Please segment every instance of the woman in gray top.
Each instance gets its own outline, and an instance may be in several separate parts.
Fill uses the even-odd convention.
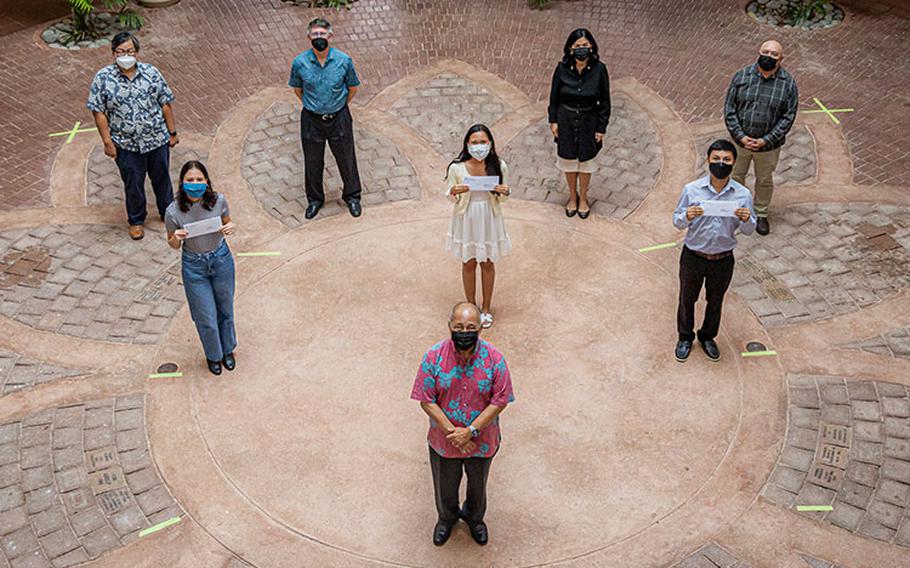
[[[182,249],[182,274],[184,287],[192,317],[202,342],[210,372],[220,376],[223,367],[230,371],[235,368],[234,350],[236,346],[233,307],[235,284],[235,271],[233,258],[224,236],[234,234],[235,227],[231,220],[228,204],[224,195],[214,191],[206,168],[201,162],[193,160],[184,164],[181,170],[176,199],[166,208],[165,219],[168,244],[175,249]]]

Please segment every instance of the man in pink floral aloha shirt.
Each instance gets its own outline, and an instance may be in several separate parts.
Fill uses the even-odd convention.
[[[424,357],[414,383],[410,398],[420,401],[422,408],[430,418],[428,439],[438,518],[433,537],[434,544],[440,546],[448,540],[452,528],[459,518],[466,520],[475,541],[483,546],[488,540],[488,531],[483,519],[486,508],[486,483],[492,459],[499,449],[501,437],[498,416],[514,398],[509,371],[505,359],[490,343],[479,339],[481,327],[479,310],[473,303],[464,302],[454,306],[449,322],[451,338],[434,345]],[[459,507],[459,489],[463,470],[467,475],[467,494],[463,509]]]

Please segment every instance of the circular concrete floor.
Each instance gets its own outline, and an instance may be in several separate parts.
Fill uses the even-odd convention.
[[[435,512],[425,439],[427,420],[409,393],[422,353],[436,341],[446,337],[448,308],[462,297],[459,262],[441,250],[448,219],[432,218],[366,229],[296,256],[237,295],[240,368],[233,374],[193,381],[192,409],[212,457],[233,486],[274,521],[310,539],[372,559],[408,565],[460,565],[506,561],[511,565],[529,565],[576,557],[647,529],[687,501],[705,482],[724,457],[739,425],[742,378],[730,345],[721,338],[728,359],[709,365],[699,351],[683,366],[673,359],[676,277],[617,241],[533,221],[507,220],[516,250],[500,263],[494,306],[496,325],[484,335],[506,354],[518,399],[503,414],[503,446],[493,465],[489,486],[490,546],[477,548],[462,525],[441,551],[430,544]]]

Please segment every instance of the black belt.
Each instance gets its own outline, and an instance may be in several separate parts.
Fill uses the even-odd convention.
[[[597,107],[593,106],[585,108],[573,107],[569,105],[563,104],[562,107],[571,112],[579,113],[582,112],[587,112],[595,109]]]
[[[699,257],[712,261],[719,260],[729,257],[733,255],[733,251],[732,250],[719,253],[711,254],[693,250],[687,247],[685,247],[688,251],[694,254]]]
[[[321,114],[311,111],[308,109],[304,109],[307,113],[314,117],[318,118],[325,122],[331,121],[347,107],[343,107],[334,113],[326,114]]]

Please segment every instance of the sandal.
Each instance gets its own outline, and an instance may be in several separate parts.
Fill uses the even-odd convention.
[[[493,324],[493,317],[491,313],[487,312],[483,312],[481,315],[481,324],[484,329],[490,328]]]

